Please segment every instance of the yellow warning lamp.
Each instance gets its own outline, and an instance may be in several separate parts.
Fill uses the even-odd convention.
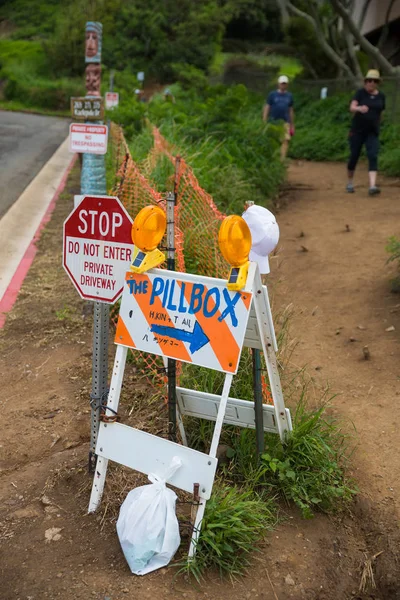
[[[223,256],[231,266],[231,270],[229,276],[227,286],[229,290],[236,291],[243,289],[245,287],[248,273],[249,263],[249,255],[252,243],[252,239],[250,230],[246,222],[242,217],[236,215],[232,215],[225,218],[222,223],[219,231],[218,240],[220,249]]]
[[[135,245],[133,259],[130,270],[136,273],[144,273],[150,269],[160,265],[165,259],[165,254],[160,251],[157,246],[161,241],[164,235],[166,228],[166,214],[159,206],[149,205],[140,210],[133,223],[131,232],[132,240]]]

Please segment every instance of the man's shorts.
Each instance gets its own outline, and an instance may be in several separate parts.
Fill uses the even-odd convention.
[[[285,123],[284,126],[284,141],[289,141],[291,140],[290,129],[290,125],[289,123]]]

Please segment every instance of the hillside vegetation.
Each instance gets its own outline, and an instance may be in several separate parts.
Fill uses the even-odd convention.
[[[236,198],[235,205],[242,205],[244,198],[262,201],[275,195],[284,176],[284,168],[275,158],[281,133],[280,127],[266,126],[261,122],[261,108],[268,89],[273,88],[278,73],[286,73],[292,78],[298,76],[303,66],[292,55],[286,56],[267,50],[265,39],[280,44],[285,36],[280,26],[276,5],[268,0],[206,0],[198,4],[190,0],[136,0],[133,4],[120,0],[22,0],[4,0],[0,9],[0,106],[7,108],[24,108],[68,114],[70,96],[84,94],[84,25],[89,18],[103,22],[103,93],[107,90],[110,70],[116,70],[115,87],[121,97],[121,109],[113,116],[122,122],[130,139],[140,133],[134,144],[134,152],[141,148],[148,149],[150,137],[144,126],[144,116],[160,126],[166,137],[189,156],[204,187],[218,197],[224,210],[232,206],[232,197]],[[322,102],[303,92],[300,84],[294,89],[297,130],[290,147],[290,157],[314,160],[345,160],[347,156],[347,132],[350,120],[348,105],[351,94],[339,94]],[[381,168],[389,175],[400,175],[399,125],[385,119],[382,130]],[[138,85],[136,74],[144,69],[150,89],[160,89],[153,84],[176,81],[180,83],[175,90],[176,104],[165,103],[160,95],[144,106],[135,101],[133,91]],[[246,72],[256,70],[259,94],[241,87],[209,86],[209,78],[216,81],[230,67]],[[311,41],[309,30],[301,44],[309,49]],[[290,41],[293,31],[286,30],[286,39]],[[324,73],[324,60],[320,58],[320,70]]]
[[[294,158],[321,161],[344,161],[348,159],[348,132],[350,128],[351,116],[349,109],[349,105],[352,94],[341,93],[325,100],[311,100],[309,96],[299,94],[296,124],[296,134],[293,138],[290,147],[290,156]],[[400,124],[392,121],[390,113],[383,118],[380,140],[381,146],[379,160],[380,168],[385,174],[393,176],[400,176]]]

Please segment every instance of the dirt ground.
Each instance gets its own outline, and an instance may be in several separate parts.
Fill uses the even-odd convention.
[[[266,539],[246,576],[233,583],[211,574],[201,587],[175,576],[175,569],[165,569],[142,578],[131,575],[121,552],[115,529],[116,507],[140,477],[111,471],[110,483],[118,479],[119,499],[107,492],[99,515],[86,515],[91,479],[87,473],[92,322],[88,304],[80,300],[61,266],[62,223],[72,207],[72,194],[78,191],[78,173],[75,168],[40,241],[38,254],[0,337],[0,405],[2,409],[0,513],[1,562],[0,596],[2,600],[89,599],[103,600],[188,598],[258,598],[266,600],[394,600],[400,598],[399,531],[399,438],[396,421],[400,391],[399,341],[400,323],[400,297],[389,292],[389,280],[395,268],[386,266],[385,242],[398,229],[400,181],[383,180],[381,198],[368,198],[365,182],[352,197],[343,192],[343,166],[334,164],[292,163],[288,185],[282,196],[279,217],[281,236],[279,253],[272,260],[272,285],[275,309],[293,304],[292,336],[298,341],[292,360],[299,366],[307,365],[318,391],[328,384],[334,397],[332,410],[355,425],[357,446],[351,463],[360,491],[349,513],[336,518],[320,515],[306,522],[297,511],[281,507],[286,518]],[[143,407],[153,429],[166,430],[166,410],[158,398],[149,399],[149,389],[137,381],[134,363],[128,365],[122,402],[124,421],[145,429]],[[367,560],[372,560],[376,586],[363,593],[358,592],[362,572]],[[364,360],[363,347],[369,348],[370,360]]]

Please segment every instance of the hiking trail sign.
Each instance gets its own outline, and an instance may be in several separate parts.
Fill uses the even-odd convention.
[[[175,273],[154,270],[144,274],[127,273],[115,339],[116,343],[165,357],[191,363],[228,373],[236,373],[248,321],[252,297],[251,291],[243,292],[233,292],[228,290],[225,281],[183,273]]]
[[[112,304],[119,298],[123,291],[125,280],[125,274],[131,263],[133,251],[133,245],[131,237],[132,220],[119,199],[115,197],[85,196],[78,206],[73,210],[64,223],[63,252],[63,266],[80,295],[84,299],[93,300]]]

